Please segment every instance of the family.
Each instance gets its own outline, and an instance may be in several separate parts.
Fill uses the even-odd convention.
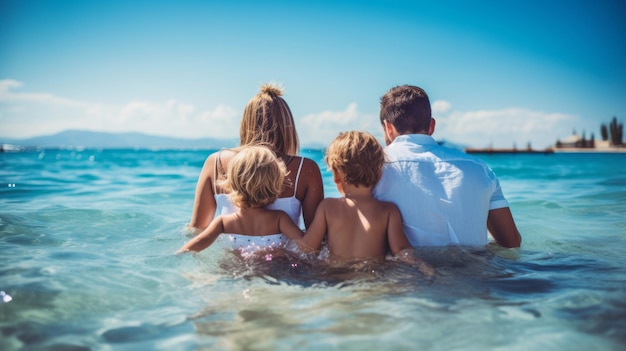
[[[459,245],[482,246],[489,242],[489,233],[499,245],[509,248],[520,247],[521,238],[495,173],[482,161],[461,151],[440,145],[432,137],[435,127],[428,96],[424,90],[416,86],[406,85],[394,87],[381,98],[380,119],[386,145],[385,149],[370,133],[354,131],[342,132],[327,148],[325,159],[342,198],[325,198],[321,173],[318,164],[310,159],[298,156],[299,142],[292,114],[282,95],[282,88],[268,83],[247,105],[240,124],[240,146],[234,149],[225,149],[210,155],[205,162],[198,179],[190,227],[198,233],[177,252],[201,251],[217,240],[234,250],[271,249],[281,248],[291,239],[302,252],[317,252],[324,245],[328,246],[329,260],[336,264],[358,260],[383,260],[389,252],[399,259],[415,264],[424,274],[432,274],[432,269],[414,254],[413,247]],[[301,217],[304,222],[304,233],[298,224]]]

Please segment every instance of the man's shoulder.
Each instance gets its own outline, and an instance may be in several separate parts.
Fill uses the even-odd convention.
[[[450,169],[451,166],[458,171],[479,174],[488,174],[491,178],[493,172],[488,164],[483,160],[473,155],[467,154],[462,150],[441,145],[436,145],[428,148],[416,149],[412,150],[408,148],[397,148],[386,153],[387,160],[383,167],[383,176],[378,184],[387,184],[390,182],[396,182],[398,177],[405,179],[407,170],[408,169],[414,170],[418,165],[439,165],[438,169],[443,170]],[[381,196],[381,186],[377,185],[374,193],[379,199]]]
[[[430,151],[435,157],[444,161],[450,161],[448,162],[458,161],[469,162],[479,164],[483,166],[487,165],[485,161],[473,155],[467,153],[463,150],[456,148],[443,145],[439,145],[438,147],[434,148]]]

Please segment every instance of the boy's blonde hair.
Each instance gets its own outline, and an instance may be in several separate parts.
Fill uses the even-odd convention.
[[[299,148],[299,141],[295,126],[294,120],[290,108],[282,97],[283,93],[283,88],[273,82],[262,86],[260,92],[249,101],[245,108],[240,126],[240,146],[264,144],[276,153],[281,153],[290,155],[294,155],[298,154]]]
[[[382,169],[385,159],[384,150],[378,140],[368,132],[351,131],[341,133],[332,141],[327,150],[325,160],[331,170],[335,172],[340,171],[344,176],[344,182],[357,186],[362,185],[366,187],[370,187],[375,185],[381,177]]]
[[[287,173],[286,166],[269,148],[262,146],[244,146],[236,149],[237,153],[229,162],[226,178],[221,185],[228,192],[231,200],[234,205],[240,208],[251,208],[264,207],[274,202],[282,191]]]

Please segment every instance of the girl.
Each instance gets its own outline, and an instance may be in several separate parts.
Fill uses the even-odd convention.
[[[283,190],[287,172],[285,165],[270,149],[262,146],[246,146],[238,149],[236,155],[231,158],[227,171],[225,183],[220,184],[228,193],[229,199],[237,208],[235,212],[219,216],[212,221],[208,227],[184,245],[177,253],[189,251],[200,251],[210,246],[222,233],[228,233],[227,242],[231,249],[273,249],[283,247],[288,239],[298,239],[302,238],[302,232],[285,212],[277,210],[271,210],[264,207],[274,202]]]

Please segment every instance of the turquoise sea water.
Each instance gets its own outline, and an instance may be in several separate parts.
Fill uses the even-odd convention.
[[[505,250],[492,245],[486,248],[422,248],[418,252],[442,274],[432,283],[407,266],[393,262],[358,273],[324,270],[318,263],[290,256],[264,261],[245,261],[223,253],[216,245],[197,255],[172,255],[188,238],[184,229],[190,215],[196,179],[208,151],[86,150],[47,150],[0,154],[0,350],[489,350],[626,350],[626,154],[481,155],[498,175],[524,240],[521,250]],[[327,196],[338,196],[318,150],[302,152],[322,164]]]

